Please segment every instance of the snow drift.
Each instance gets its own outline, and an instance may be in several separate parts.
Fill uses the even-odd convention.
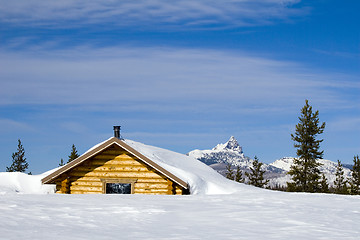
[[[24,173],[18,172],[0,172],[0,194],[13,193],[38,194],[43,194],[54,193],[55,189],[55,185],[43,185],[40,180],[57,169],[54,169],[39,175],[29,175]]]

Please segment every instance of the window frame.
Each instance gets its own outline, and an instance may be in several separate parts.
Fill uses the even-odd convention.
[[[111,179],[101,179],[102,185],[102,193],[105,194],[106,194],[106,184],[109,183],[114,183],[127,184],[131,184],[131,193],[129,194],[134,194],[134,190],[135,184],[137,181],[137,179],[125,178],[113,178]],[[119,195],[121,195],[120,193]]]

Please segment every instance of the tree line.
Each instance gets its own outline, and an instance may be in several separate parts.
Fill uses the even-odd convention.
[[[18,139],[18,142],[17,151],[12,154],[12,164],[8,167],[6,167],[6,172],[21,172],[25,173],[29,167],[29,164],[25,156],[25,150],[20,139]],[[78,153],[76,148],[74,144],[73,144],[71,148],[71,151],[69,156],[68,157],[67,163],[68,163],[74,160],[80,156]],[[66,165],[62,157],[59,164],[59,166],[61,166]],[[27,173],[30,175],[33,173],[29,172]]]
[[[301,111],[298,124],[295,127],[295,133],[291,134],[291,138],[294,142],[294,146],[297,150],[296,152],[297,158],[295,158],[289,172],[292,181],[288,182],[286,187],[280,186],[273,187],[273,189],[294,192],[317,192],[343,194],[351,194],[356,195],[360,194],[360,161],[358,155],[354,156],[353,161],[354,162],[350,179],[346,179],[342,163],[338,159],[335,176],[335,180],[330,188],[325,175],[320,170],[321,163],[317,160],[323,157],[324,151],[320,151],[320,144],[324,139],[318,139],[318,135],[323,134],[325,127],[325,122],[320,123],[318,110],[313,111],[312,107],[306,99],[305,104]],[[268,181],[264,179],[263,175],[266,170],[261,170],[262,162],[261,164],[256,157],[249,172],[244,173],[248,178],[248,184],[260,187],[267,187]],[[240,182],[245,182],[244,178],[237,178],[234,176],[242,176],[242,172],[238,166],[235,175],[229,164],[227,169],[226,178]]]

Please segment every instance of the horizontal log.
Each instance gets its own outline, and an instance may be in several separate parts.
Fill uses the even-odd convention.
[[[91,161],[89,161],[88,165],[91,166],[91,165],[95,166],[108,165],[132,165],[141,166],[145,166],[145,164],[141,163],[142,162],[132,159],[126,159],[120,160],[122,159],[118,159],[114,158],[116,159],[102,160],[95,159]]]
[[[138,178],[137,181],[137,183],[146,183],[150,184],[157,183],[164,183],[168,184],[168,181],[166,179],[160,178],[155,179],[153,178]]]
[[[70,174],[73,176],[86,177],[94,177],[105,178],[103,177],[112,178],[158,178],[162,178],[161,176],[155,173],[151,172],[104,172],[98,171],[86,172],[74,171]]]
[[[73,190],[75,191],[71,191],[71,194],[102,194],[102,191],[81,191],[75,190],[77,191]]]
[[[70,189],[71,193],[73,191],[89,191],[98,192],[96,191],[102,192],[102,186],[100,187],[91,187],[75,186],[71,186]]]
[[[129,154],[124,150],[107,150],[105,151],[104,151],[98,155],[114,155]]]
[[[162,178],[155,177],[157,178],[149,177],[136,177],[131,179],[137,180],[136,181],[136,182],[141,183],[167,183],[168,181]],[[69,179],[73,182],[75,181],[78,182],[101,182],[101,179],[105,179],[110,178],[112,177],[87,177],[89,176],[77,177],[74,176]],[[123,178],[125,177],[121,177],[119,178]]]
[[[102,187],[103,185],[104,184],[100,181],[95,182],[91,181],[92,182],[86,181],[75,181],[71,183],[71,186],[76,186],[91,187]]]
[[[81,178],[73,176],[69,179],[73,182],[74,181],[78,181],[93,182],[101,182],[100,178],[96,177],[79,177]]]
[[[125,154],[112,155],[106,154],[101,154],[97,155],[91,158],[95,160],[114,159],[123,160],[130,159],[134,159],[133,157]]]
[[[113,159],[117,156],[119,155],[97,155],[91,158],[94,160],[102,160],[100,161],[107,160]]]
[[[118,165],[104,165],[102,166],[97,167],[83,166],[76,167],[72,170],[75,171],[101,171],[105,172],[116,171],[123,171],[130,172],[128,171],[144,172],[149,171],[146,167],[133,165],[122,165],[124,166]]]
[[[55,193],[62,194],[64,193],[60,191],[62,190],[57,190],[59,191],[55,191],[57,192]]]
[[[168,188],[172,186],[171,185],[169,186],[168,184],[164,184],[150,183],[151,184],[147,183],[140,183],[136,182],[135,184],[135,188],[144,189],[155,189],[153,188],[160,189],[170,189]]]
[[[134,192],[137,193],[163,193],[172,194],[172,191],[170,191],[167,189],[136,189],[135,187]]]

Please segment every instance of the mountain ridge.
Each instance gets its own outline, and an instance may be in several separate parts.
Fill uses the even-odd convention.
[[[187,155],[193,157],[206,164],[225,176],[227,171],[226,168],[229,163],[235,169],[238,165],[243,172],[248,172],[254,160],[244,154],[243,149],[234,136],[231,136],[229,140],[225,143],[219,143],[213,149],[203,150],[196,149],[187,153]],[[264,177],[269,180],[269,186],[286,186],[286,182],[291,181],[291,177],[286,173],[289,171],[295,157],[283,157],[269,164],[263,163],[262,170],[266,170]],[[317,159],[321,164],[320,171],[324,173],[330,186],[333,185],[333,181],[335,180],[335,175],[337,163],[330,160],[322,159]],[[344,170],[344,174],[346,178],[351,178],[351,170],[345,166],[343,166]]]

